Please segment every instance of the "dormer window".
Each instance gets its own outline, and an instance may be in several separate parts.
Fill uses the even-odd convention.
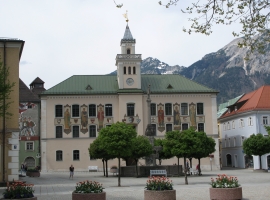
[[[130,54],[130,49],[127,49],[127,54]]]
[[[237,111],[237,106],[234,106],[234,110]]]

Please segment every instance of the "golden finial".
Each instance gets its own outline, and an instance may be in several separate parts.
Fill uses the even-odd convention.
[[[126,18],[126,22],[130,21],[128,19],[128,12],[127,9],[125,14],[123,14],[124,18]]]

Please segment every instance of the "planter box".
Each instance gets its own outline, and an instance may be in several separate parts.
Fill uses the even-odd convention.
[[[144,200],[176,200],[176,190],[168,190],[160,191],[148,190],[144,190]]]
[[[73,191],[72,196],[72,200],[106,200],[106,192],[98,193],[83,193],[85,194],[79,193],[74,193]]]
[[[32,198],[28,198],[18,199],[12,199],[15,200],[37,200],[37,197],[30,197]],[[5,200],[6,199],[1,198],[1,200]]]
[[[27,171],[26,174],[26,176],[33,177],[40,177],[40,172],[35,172]]]
[[[242,199],[242,187],[239,187],[235,188],[209,188],[210,194],[210,199],[213,200],[237,200]]]

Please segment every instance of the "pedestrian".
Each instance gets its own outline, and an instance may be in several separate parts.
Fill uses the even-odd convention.
[[[21,176],[24,171],[25,169],[24,163],[22,163],[21,166]]]
[[[26,172],[28,167],[27,166],[26,162],[24,165],[24,171]]]
[[[69,169],[70,171],[70,177],[68,177],[73,179],[74,172],[74,168],[72,164]]]

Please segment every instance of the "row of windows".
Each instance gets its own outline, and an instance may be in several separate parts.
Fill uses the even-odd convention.
[[[181,103],[180,108],[180,112],[177,106],[174,111],[172,103],[165,103],[165,115],[174,115],[178,114],[185,115],[189,115],[189,107],[188,103]],[[105,113],[104,113],[102,108],[100,107],[97,111],[97,106],[94,104],[90,104],[88,107],[88,116],[91,117],[96,117],[97,113],[101,113],[106,116],[112,116],[112,104],[105,104]],[[71,106],[71,116],[74,117],[80,117],[80,110],[79,105],[76,104]],[[135,116],[135,104],[133,103],[128,103],[127,106],[127,116]],[[55,108],[55,117],[63,117],[63,106],[61,105],[56,105]],[[204,114],[204,110],[203,103],[197,103],[196,110],[197,115],[202,115]],[[158,111],[157,110],[157,106],[155,103],[151,103],[151,116],[156,116]]]
[[[226,130],[235,129],[235,121],[233,121],[231,122],[223,123],[223,128],[224,132]],[[268,125],[268,116],[263,116],[261,119],[263,120],[261,121],[263,125]],[[247,120],[247,126],[253,126],[253,119],[252,117],[248,117]],[[246,120],[242,119],[237,120],[239,121],[239,128],[245,127],[245,121]]]
[[[128,69],[128,74],[131,74],[132,69],[131,71],[132,68],[130,67],[126,68],[124,65],[124,74],[127,74],[127,70],[125,69]],[[136,74],[136,67],[133,67],[133,74]]]
[[[90,104],[88,107],[88,116],[91,117],[96,117],[97,113],[101,113],[106,116],[112,116],[112,104],[105,104],[105,113],[104,113],[102,108],[100,108],[97,112],[97,106],[94,104]],[[71,116],[74,117],[80,117],[80,110],[79,105],[76,104],[71,106]],[[63,105],[56,105],[55,108],[55,117],[63,117]],[[69,112],[68,110],[67,112]]]
[[[73,150],[73,155],[72,153],[73,159],[73,161],[79,161],[80,159],[80,151],[78,150]],[[57,150],[56,153],[56,161],[63,161],[63,151],[61,150]],[[90,158],[90,160],[96,160],[91,158]]]
[[[97,130],[95,125],[91,125],[90,127],[89,125],[89,137],[97,137]],[[56,138],[63,138],[63,127],[61,126],[56,126]],[[75,138],[79,138],[79,126],[72,126],[72,137]],[[173,124],[166,124],[165,127],[166,132],[174,130],[173,129]],[[181,125],[181,129],[183,130],[187,130],[189,128],[189,124],[187,123],[182,123]],[[198,123],[197,130],[200,131],[204,131],[204,123]],[[157,126],[156,124],[152,124],[153,128],[155,131],[155,136],[156,134]],[[111,125],[106,125],[109,126]]]

